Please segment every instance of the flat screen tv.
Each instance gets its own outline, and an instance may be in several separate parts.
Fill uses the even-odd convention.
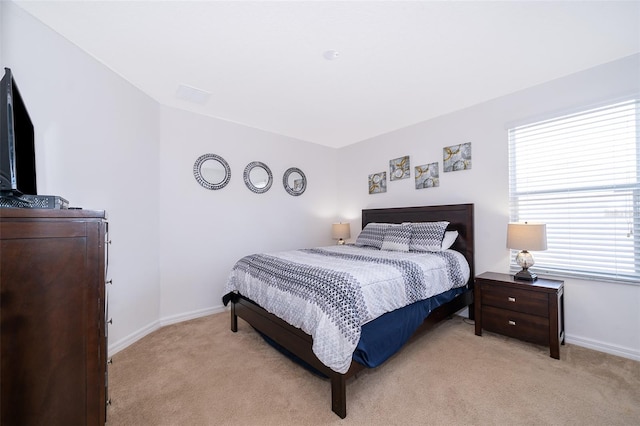
[[[0,84],[0,196],[5,197],[12,197],[19,198],[25,195],[37,195],[35,154],[34,143],[34,128],[31,120],[10,69],[5,67],[5,73]]]

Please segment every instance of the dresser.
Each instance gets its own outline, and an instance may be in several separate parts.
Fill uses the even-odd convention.
[[[105,311],[105,295],[107,227],[105,212],[74,209],[22,209],[0,208],[0,280],[1,386],[0,425],[104,425],[106,418],[107,388],[107,351]]]
[[[550,346],[550,356],[556,359],[560,359],[560,344],[564,344],[564,281],[540,278],[532,282],[515,280],[512,275],[486,272],[476,277],[474,289],[475,319],[475,334],[481,337],[483,329],[536,344]]]

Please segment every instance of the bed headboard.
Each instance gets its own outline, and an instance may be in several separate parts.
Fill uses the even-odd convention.
[[[367,224],[372,222],[389,223],[418,222],[443,221],[449,221],[450,223],[447,230],[458,230],[459,236],[451,248],[462,253],[469,263],[471,272],[469,281],[471,287],[475,276],[474,259],[474,204],[458,204],[453,205],[426,206],[412,207],[365,209],[362,210],[362,229]]]

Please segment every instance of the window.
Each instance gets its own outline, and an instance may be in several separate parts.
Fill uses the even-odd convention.
[[[510,220],[514,222],[541,222],[547,224],[548,250],[534,253],[536,263],[534,269],[553,274],[598,279],[640,282],[640,136],[638,130],[640,119],[639,100],[636,99],[544,121],[509,129]],[[512,259],[512,268],[518,268]]]

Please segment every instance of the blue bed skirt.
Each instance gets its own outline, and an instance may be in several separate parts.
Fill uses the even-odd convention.
[[[353,356],[353,360],[365,366],[372,368],[379,366],[399,350],[408,340],[434,309],[452,300],[458,295],[465,291],[466,287],[452,289],[430,298],[407,306],[388,313],[362,326],[360,339]]]
[[[433,310],[450,301],[460,294],[466,291],[466,287],[460,287],[445,292],[425,300],[416,302],[407,306],[385,314],[362,326],[360,340],[353,355],[353,360],[369,368],[373,368],[382,364],[401,348],[430,314]],[[296,362],[318,375],[327,377],[262,333],[258,331],[265,341]]]

